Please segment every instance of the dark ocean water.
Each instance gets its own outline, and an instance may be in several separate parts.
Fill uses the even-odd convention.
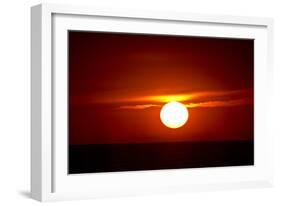
[[[68,164],[70,174],[106,172],[128,171],[149,170],[169,169],[190,168],[212,167],[227,166],[231,166],[254,165],[254,141],[202,141],[200,142],[181,142],[159,143],[133,144],[103,144],[81,145],[69,145]]]

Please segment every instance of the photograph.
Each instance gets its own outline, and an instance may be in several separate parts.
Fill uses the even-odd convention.
[[[67,129],[68,137],[68,174],[156,170],[238,166],[254,166],[254,39],[179,35],[171,34],[159,34],[68,30],[68,125]]]

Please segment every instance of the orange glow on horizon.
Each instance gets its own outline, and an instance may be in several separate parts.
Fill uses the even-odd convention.
[[[246,98],[242,99],[240,99],[221,101],[209,101],[201,102],[189,103],[185,104],[185,107],[188,108],[195,108],[214,107],[228,107],[244,105],[249,105],[253,103],[254,102],[250,99]],[[163,105],[157,104],[144,104],[142,105],[127,105],[118,107],[118,109],[128,109],[137,110],[153,108],[158,108],[162,106]]]
[[[242,103],[250,103],[249,98],[252,94],[250,89],[245,89],[241,90],[217,91],[209,91],[195,92],[176,94],[157,95],[141,96],[136,97],[136,96],[128,94],[122,96],[121,94],[116,95],[112,94],[111,97],[106,98],[103,96],[97,96],[93,97],[89,96],[73,96],[72,98],[74,103],[76,102],[75,99],[79,100],[80,103],[82,99],[85,104],[110,104],[114,103],[119,104],[125,104],[124,107],[125,109],[127,105],[132,106],[131,104],[140,108],[144,107],[145,108],[161,106],[163,103],[174,102],[172,101],[183,102],[188,107],[194,107],[200,104],[202,107],[207,104],[204,102],[210,102],[206,105],[222,105],[224,101],[228,104],[233,105]]]

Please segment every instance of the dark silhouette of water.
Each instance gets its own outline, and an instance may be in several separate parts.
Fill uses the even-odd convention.
[[[180,142],[137,144],[104,144],[82,145],[69,145],[69,174],[85,173],[108,172],[127,171],[150,170],[168,169],[189,168],[214,167],[225,166],[254,165],[254,141],[202,141],[200,142]]]

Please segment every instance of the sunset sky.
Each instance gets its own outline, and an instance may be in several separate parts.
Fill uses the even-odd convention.
[[[179,36],[93,32],[69,31],[69,136],[70,144],[101,144],[124,143],[141,143],[183,141],[253,140],[253,106],[254,62],[254,40],[238,39],[206,38]],[[165,126],[160,120],[160,111],[162,106],[169,101],[177,101],[183,103],[189,110],[189,119],[185,125],[177,129],[171,129]]]

